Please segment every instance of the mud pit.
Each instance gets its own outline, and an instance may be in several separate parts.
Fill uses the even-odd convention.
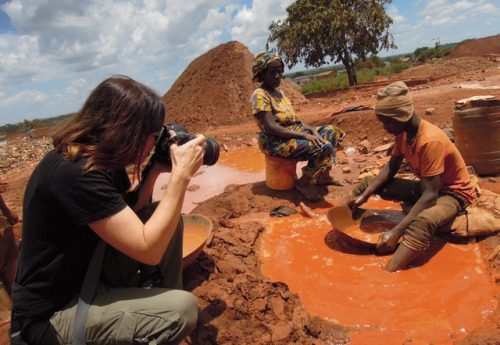
[[[204,254],[185,273],[185,285],[200,299],[201,315],[200,325],[190,340],[195,344],[272,343],[295,344],[452,344],[460,341],[464,344],[493,344],[497,343],[499,334],[496,328],[498,288],[491,279],[490,270],[483,258],[489,251],[476,243],[448,243],[438,238],[433,245],[432,257],[419,263],[417,268],[391,274],[380,268],[388,261],[388,256],[376,256],[362,251],[354,252],[347,250],[332,238],[333,228],[326,218],[326,212],[339,201],[328,197],[324,203],[311,205],[318,216],[311,218],[299,213],[286,218],[271,218],[268,211],[279,205],[296,207],[303,198],[294,191],[277,192],[269,190],[262,181],[241,185],[229,185],[222,194],[203,202],[191,211],[210,217],[215,225],[214,235],[210,240]],[[230,160],[237,167],[236,157],[249,157],[258,149],[254,147],[244,147],[222,156],[221,165]],[[377,209],[400,209],[398,204],[372,200],[366,206]],[[340,188],[330,187],[330,196],[341,194]],[[480,340],[465,339],[472,334]],[[241,162],[248,170],[248,159]]]

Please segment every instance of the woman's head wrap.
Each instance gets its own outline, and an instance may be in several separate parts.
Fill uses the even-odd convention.
[[[281,64],[284,71],[284,64],[281,58],[278,53],[267,51],[261,51],[254,56],[252,70],[252,80],[256,81],[261,81],[260,78],[261,72],[264,71],[268,64],[274,61],[279,61]]]
[[[375,111],[376,115],[390,117],[400,122],[406,122],[413,116],[414,110],[413,101],[408,88],[404,82],[399,81],[390,84],[378,90],[377,95],[377,99],[375,107]]]

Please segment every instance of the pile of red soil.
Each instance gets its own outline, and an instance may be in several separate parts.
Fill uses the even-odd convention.
[[[450,58],[454,58],[470,56],[485,56],[489,54],[500,54],[500,35],[496,35],[478,39],[466,40],[457,46],[451,53],[448,57]]]
[[[206,130],[217,126],[235,124],[248,121],[251,117],[251,106],[249,100],[252,93],[260,84],[253,82],[251,72],[253,56],[246,46],[236,41],[232,41],[216,47],[192,61],[169,90],[162,98],[166,109],[168,123],[175,122],[185,125],[190,132]],[[294,89],[290,82],[284,81],[281,87],[286,95],[290,98],[293,104],[299,104],[307,102],[304,96]]]

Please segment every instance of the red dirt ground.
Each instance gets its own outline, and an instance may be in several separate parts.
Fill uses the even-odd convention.
[[[201,312],[199,326],[185,344],[347,344],[349,340],[349,329],[309,315],[305,310],[298,296],[290,291],[285,283],[272,281],[261,275],[256,254],[260,234],[263,230],[262,221],[275,206],[284,205],[296,208],[303,199],[295,190],[279,192],[269,190],[262,181],[252,184],[227,186],[225,192],[202,203],[192,212],[208,216],[214,224],[214,231],[205,251],[185,273],[185,288],[197,295]],[[187,125],[191,132],[198,131],[215,138],[228,150],[252,143],[257,127],[249,112],[248,98],[255,87],[250,77],[251,55],[247,48],[236,42],[230,42],[210,51],[192,63],[164,97],[167,106],[168,122],[177,122]],[[500,89],[480,90],[457,88],[461,83],[478,82],[500,85],[500,64],[479,58],[466,58],[434,63],[413,68],[394,78],[428,78],[429,82],[412,88],[417,114],[441,127],[451,127],[454,102],[459,99],[482,94],[490,94],[500,98]],[[355,105],[373,105],[376,87],[341,91],[325,96],[306,99],[295,94],[291,97],[300,119],[314,125],[334,123],[348,132],[343,147],[352,146],[358,148],[361,141],[367,139],[374,147],[391,140],[369,110],[330,115],[340,108]],[[350,189],[363,169],[381,166],[386,158],[382,153],[357,154],[354,161],[340,166],[335,172],[347,182],[345,187],[328,187],[328,197],[333,198]],[[26,161],[24,169],[4,173],[0,179],[10,183],[10,189],[5,195],[7,202],[21,214],[22,194],[34,161]],[[500,280],[500,235],[479,239],[492,278],[499,284]],[[500,344],[500,309],[494,315],[495,329],[479,330],[457,345]],[[339,170],[346,165],[353,170],[345,175]],[[427,108],[435,108],[429,116],[425,114]],[[5,326],[0,326],[0,337],[5,330]],[[293,92],[291,87],[286,89],[288,94]]]
[[[452,59],[460,57],[469,56],[485,56],[489,54],[500,54],[500,35],[496,35],[478,39],[468,40],[463,42],[454,49],[448,58]]]

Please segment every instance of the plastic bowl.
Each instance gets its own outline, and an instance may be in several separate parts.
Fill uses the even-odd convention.
[[[185,268],[192,264],[201,252],[212,232],[212,224],[211,220],[204,216],[196,214],[190,214],[188,215],[183,215],[184,230],[183,243],[183,267]]]

